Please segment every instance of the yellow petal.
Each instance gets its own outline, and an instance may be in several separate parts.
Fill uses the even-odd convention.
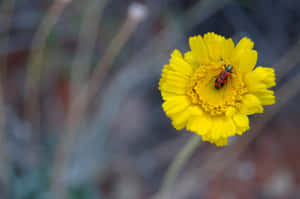
[[[249,129],[249,119],[247,115],[239,113],[233,115],[233,119],[237,128],[237,134],[241,135],[243,133]]]
[[[230,58],[234,50],[234,43],[232,39],[226,39],[224,42],[224,44],[222,56],[225,61],[225,62],[229,62],[229,58]]]
[[[177,49],[175,49],[171,54],[171,58],[182,58],[182,56],[181,52]]]
[[[246,37],[243,37],[239,42],[236,47],[236,49],[240,50],[241,49],[247,49],[251,50],[254,46],[254,43],[251,41],[252,40]]]
[[[267,89],[276,85],[275,78],[275,74],[274,69],[266,67],[264,67],[258,66],[254,71],[250,72],[245,75],[245,81],[247,88],[248,89],[250,93],[252,93],[257,96],[260,101],[262,105],[271,105],[275,103],[275,100],[274,91],[269,90]]]
[[[187,51],[189,52],[185,52],[184,55],[184,59],[188,62],[193,62],[195,58],[194,59],[193,55],[191,51]]]
[[[187,130],[194,132],[196,132],[198,134],[203,135],[209,132],[211,128],[212,123],[212,119],[208,114],[204,113],[202,115],[198,116],[194,116],[190,118],[187,124]]]
[[[195,57],[193,55],[191,51],[187,51],[189,52],[184,53],[184,60],[192,66],[194,70],[198,68],[196,67],[199,67],[199,63]]]
[[[174,96],[166,99],[162,106],[164,110],[168,116],[171,116],[177,113],[179,113],[186,110],[189,105],[191,104],[189,98],[185,96]]]
[[[254,74],[260,78],[260,82],[261,81],[266,84],[267,88],[268,88],[272,87],[276,85],[275,78],[275,70],[272,68],[259,66],[254,70]]]
[[[161,91],[163,98],[165,99],[164,95],[167,94],[171,94],[176,95],[174,94],[180,95],[184,95],[186,93],[186,89],[183,87],[177,87],[173,85],[162,83],[159,86],[159,88]]]
[[[178,130],[179,130],[185,127],[188,121],[191,117],[193,114],[197,114],[198,113],[192,111],[195,110],[195,106],[189,106],[188,108],[181,112],[179,112],[176,114],[171,116],[173,126]]]
[[[161,92],[163,99],[165,99],[169,93],[174,95],[176,94],[179,95],[184,95],[186,92],[186,87],[188,80],[189,77],[177,71],[174,71],[171,67],[170,65],[165,65],[163,70],[159,84],[159,89]]]
[[[214,143],[218,146],[223,146],[227,145],[229,136],[230,137],[236,134],[238,129],[237,128],[235,123],[232,118],[228,117],[224,117],[218,116],[220,117],[213,117],[211,130],[207,133],[203,135],[202,136],[203,141],[208,141],[212,143]]]
[[[173,71],[168,71],[163,73],[161,81],[159,83],[159,88],[162,90],[164,90],[164,87],[167,87],[167,90],[169,87],[178,88],[186,89],[186,86],[188,82],[188,79],[183,76],[179,76],[181,75]]]
[[[179,50],[175,49],[171,55],[171,57],[170,61],[169,66],[171,69],[180,73],[183,75],[188,75],[188,76],[192,74],[193,72],[193,67],[188,63],[184,60]]]
[[[255,93],[259,99],[262,105],[270,105],[275,104],[275,100],[274,91],[265,89]]]
[[[242,73],[248,73],[246,72],[252,71],[256,64],[257,60],[257,51],[253,50],[245,49],[235,49],[235,50],[232,56],[232,62],[235,67],[235,69]]]
[[[245,37],[243,38],[242,38],[236,46],[232,55],[231,60],[236,68],[238,70],[243,73],[245,73],[251,71],[255,67],[257,60],[257,51],[253,50],[252,49],[254,45],[254,44],[249,38]]]
[[[226,116],[231,116],[236,112],[236,108],[232,107],[228,107],[225,113]]]
[[[163,100],[166,101],[167,99],[179,96],[182,97],[180,96],[185,96],[183,92],[183,94],[177,94],[173,92],[174,93],[170,92],[169,92],[161,90],[161,95]]]
[[[240,108],[240,112],[243,114],[250,115],[256,113],[263,113],[263,108],[260,101],[257,96],[256,96],[252,94],[247,94],[243,96],[242,103]]]
[[[176,81],[171,79],[167,79],[163,84],[161,82],[160,87],[160,89],[163,90],[169,90],[170,88],[174,88],[178,89],[176,88],[183,90],[183,92],[186,88],[186,81]]]
[[[273,68],[258,66],[260,67],[256,67],[254,71],[248,72],[245,76],[245,82],[250,92],[257,92],[264,89],[272,87],[276,85],[275,78],[275,73]]]
[[[162,77],[163,78],[166,80],[168,79],[178,81],[189,81],[189,78],[191,77],[187,76],[186,76],[176,71],[168,70],[164,71],[163,70]]]
[[[230,136],[232,136],[236,133],[236,129],[235,124],[232,119],[233,118],[222,116],[215,116],[217,117],[212,117],[212,126],[211,131],[207,134],[204,137],[214,142],[215,141],[220,139],[227,138]]]
[[[228,143],[228,138],[222,138],[220,139],[219,139],[214,142],[216,145],[216,146],[221,147],[226,146]]]
[[[203,114],[203,110],[197,105],[193,105],[189,107],[189,111],[192,113],[189,115],[194,116],[201,116]]]
[[[217,61],[219,61],[222,57],[223,59],[223,53],[225,38],[222,36],[209,32],[211,33],[206,33],[203,38],[204,42],[205,42],[207,47],[210,60]]]
[[[206,45],[201,35],[197,35],[199,36],[194,36],[189,38],[189,43],[191,50],[191,52],[193,56],[200,64],[205,64],[209,63],[208,50]]]
[[[216,139],[217,140],[211,139],[211,138],[206,135],[208,134],[204,135],[203,134],[202,139],[203,141],[207,141],[213,144],[217,144],[215,145],[219,147],[226,146],[228,143],[228,138],[224,138]]]

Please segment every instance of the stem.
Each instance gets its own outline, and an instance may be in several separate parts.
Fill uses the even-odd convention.
[[[44,52],[46,48],[46,42],[51,31],[59,19],[66,7],[72,0],[54,0],[53,3],[47,12],[42,22],[34,36],[27,66],[25,85],[25,112],[35,131],[39,133],[40,127],[40,110],[39,103],[40,105],[39,93],[40,85],[41,81],[42,73],[45,68],[43,64],[44,62]]]
[[[71,78],[71,96],[73,97],[80,90],[82,85],[88,80],[91,67],[91,62],[97,42],[97,38],[99,35],[101,27],[99,22],[101,21],[103,9],[108,1],[106,0],[98,1],[100,0],[89,0],[85,9],[82,19],[82,23],[80,27],[78,42],[78,49],[76,52],[75,57],[72,63]]]
[[[175,181],[180,171],[183,167],[192,154],[199,145],[201,140],[201,136],[197,135],[194,136],[190,138],[190,139],[184,147],[175,158],[168,169],[163,181],[162,187],[161,188],[160,193],[166,193],[175,183]]]

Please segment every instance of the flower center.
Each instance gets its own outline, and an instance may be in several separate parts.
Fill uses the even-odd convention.
[[[203,110],[211,115],[216,115],[227,114],[234,110],[241,104],[242,97],[247,91],[240,74],[234,70],[234,65],[232,72],[224,84],[222,88],[218,89],[215,88],[215,82],[217,77],[221,72],[224,68],[224,63],[216,63],[218,64],[206,65],[200,65],[195,71],[191,78],[187,87],[187,94],[190,98],[192,103],[200,106]]]

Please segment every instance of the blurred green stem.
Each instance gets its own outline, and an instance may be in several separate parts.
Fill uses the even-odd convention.
[[[175,181],[178,176],[180,171],[191,156],[192,154],[199,145],[201,140],[201,136],[197,135],[192,136],[190,139],[180,152],[178,154],[173,161],[168,169],[166,174],[164,178],[160,193],[166,193],[175,183]]]

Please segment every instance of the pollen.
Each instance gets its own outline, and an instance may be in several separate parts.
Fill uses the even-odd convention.
[[[204,111],[209,114],[213,116],[221,115],[225,115],[228,111],[238,107],[241,102],[243,95],[247,93],[247,89],[242,81],[241,77],[237,74],[232,74],[225,86],[217,90],[214,83],[216,79],[216,75],[223,69],[224,64],[216,64],[213,66],[206,66],[204,65],[199,67],[192,76],[188,85],[186,93],[190,98],[190,99],[193,104],[201,106]]]

